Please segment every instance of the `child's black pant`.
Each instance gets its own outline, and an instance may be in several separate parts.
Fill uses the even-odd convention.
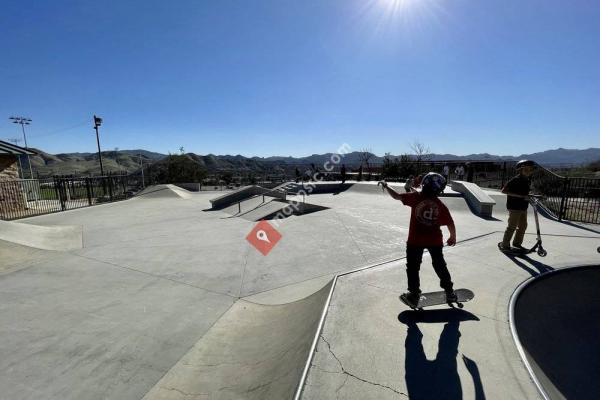
[[[419,273],[423,252],[425,248],[418,246],[407,245],[406,253],[407,255],[407,267],[408,289],[409,292],[420,293],[420,282]],[[432,259],[433,267],[440,280],[440,286],[445,290],[450,292],[453,288],[453,284],[443,256],[442,246],[435,246],[431,247],[427,247]]]

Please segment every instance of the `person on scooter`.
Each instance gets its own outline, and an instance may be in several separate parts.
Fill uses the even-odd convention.
[[[530,177],[533,173],[536,165],[535,161],[527,160],[520,160],[516,165],[517,175],[508,181],[502,189],[502,193],[507,194],[507,200],[506,205],[508,212],[508,225],[505,231],[502,242],[498,243],[498,247],[503,251],[511,251],[511,238],[514,249],[521,251],[527,251],[522,245],[527,225],[527,212],[529,203],[530,181]]]

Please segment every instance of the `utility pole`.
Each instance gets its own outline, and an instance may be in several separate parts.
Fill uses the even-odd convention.
[[[104,175],[101,152],[99,138],[99,133],[98,129],[99,127],[102,123],[102,118],[98,117],[94,114],[94,128],[96,132],[97,143],[99,160],[100,164],[101,176],[105,176]]]
[[[21,156],[19,155],[17,155],[18,162],[19,166],[20,177],[23,178],[24,178],[24,174],[23,172],[21,160]],[[8,141],[13,143],[17,146],[19,146],[19,144],[22,140],[18,138],[13,138],[11,139],[7,139]]]
[[[142,183],[142,188],[145,188],[145,184],[144,173],[143,164],[142,155],[143,154],[139,153],[140,165],[141,169]]]
[[[23,125],[29,125],[32,121],[31,119],[24,117],[16,117],[12,116],[14,117],[9,117],[9,118],[13,123],[21,125],[23,137],[24,138],[25,148],[28,149],[25,130]],[[27,154],[27,158],[30,172],[30,178],[33,179],[32,167],[31,166],[30,158],[29,154]],[[24,175],[23,173],[23,177],[24,179]]]

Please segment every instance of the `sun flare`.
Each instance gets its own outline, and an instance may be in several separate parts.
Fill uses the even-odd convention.
[[[406,11],[415,5],[420,0],[379,0],[383,7],[387,8],[388,10],[394,14],[400,12]]]

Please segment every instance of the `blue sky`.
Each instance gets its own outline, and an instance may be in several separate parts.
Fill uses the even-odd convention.
[[[371,148],[376,154],[410,152],[410,144],[419,141],[437,153],[465,154],[482,152],[516,155],[560,147],[571,148],[600,147],[600,1],[518,0],[325,0],[111,1],[4,1],[0,22],[0,139],[18,137],[20,132],[7,118],[17,114],[34,119],[28,130],[28,145],[51,152],[96,151],[91,119],[94,113],[104,118],[101,134],[102,149],[142,149],[175,153],[180,146],[199,154],[287,155],[300,156],[337,150],[345,142],[354,149]]]

